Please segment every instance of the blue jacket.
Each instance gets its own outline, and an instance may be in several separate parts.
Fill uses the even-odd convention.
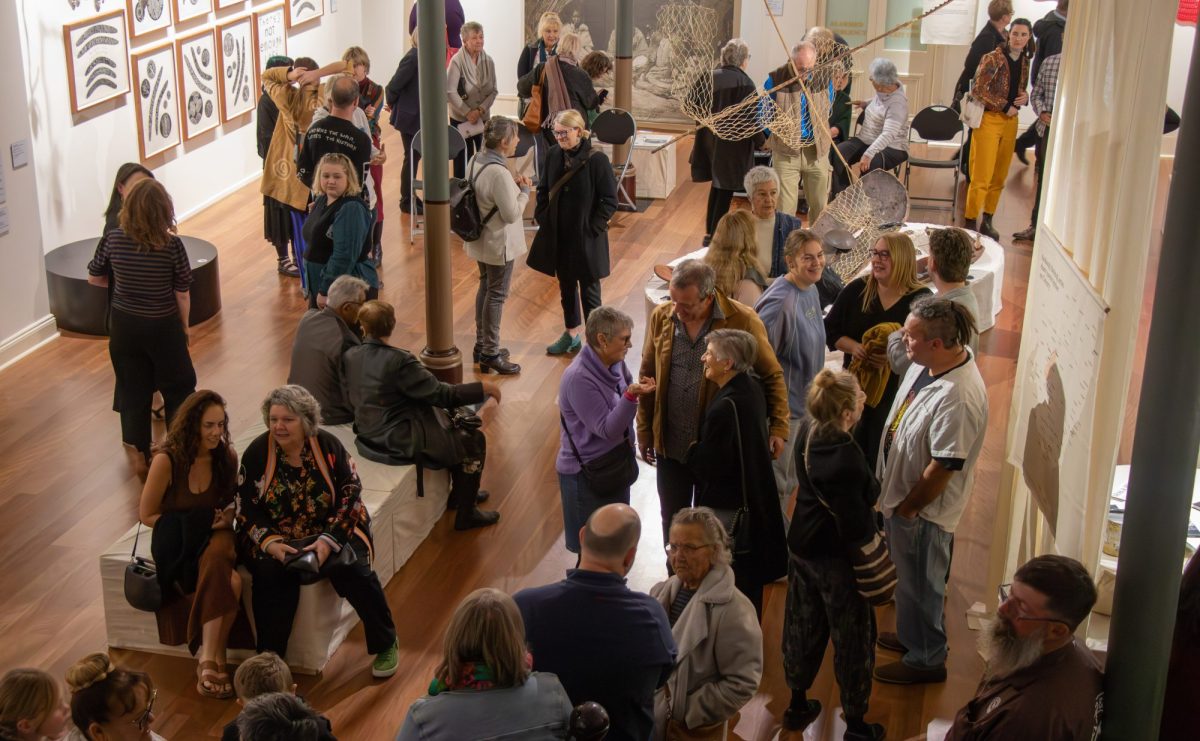
[[[409,708],[407,716],[397,736],[397,741],[437,741],[486,737],[490,739],[509,739],[525,741],[553,741],[567,737],[572,706],[561,684],[553,674],[533,672],[522,686],[501,689],[448,691],[416,699]]]
[[[390,124],[404,134],[415,135],[420,129],[420,110],[417,49],[414,45],[402,58],[394,74],[386,88],[386,101],[391,109]]]

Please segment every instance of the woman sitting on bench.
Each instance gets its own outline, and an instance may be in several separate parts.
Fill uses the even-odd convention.
[[[492,382],[449,384],[439,381],[411,352],[387,344],[396,324],[393,306],[373,299],[362,306],[357,317],[364,334],[364,342],[345,351],[343,374],[353,412],[358,451],[367,459],[390,465],[410,463],[435,468],[449,468],[451,476],[450,507],[457,507],[455,529],[464,530],[496,524],[499,512],[479,510],[476,505],[488,497],[480,488],[487,441],[478,426],[478,416],[453,413],[456,407],[484,402],[489,396],[500,402],[500,389]]]
[[[238,507],[240,528],[248,537],[246,561],[252,576],[252,600],[259,652],[270,651],[285,657],[302,586],[327,577],[338,595],[348,600],[363,622],[368,653],[375,655],[371,673],[376,677],[391,677],[398,668],[398,649],[393,621],[380,581],[370,565],[372,550],[368,514],[361,498],[361,483],[347,451],[334,435],[319,429],[320,407],[316,399],[301,386],[289,385],[272,390],[261,407],[267,431],[251,442],[242,456],[239,474]]]

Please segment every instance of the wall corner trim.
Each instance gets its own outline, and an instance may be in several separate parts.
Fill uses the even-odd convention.
[[[0,371],[4,370],[11,365],[43,345],[55,339],[59,336],[55,319],[52,314],[47,315],[13,335],[0,341]]]

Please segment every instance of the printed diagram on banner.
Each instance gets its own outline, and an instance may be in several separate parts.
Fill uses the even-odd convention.
[[[271,7],[256,9],[254,13],[257,62],[256,67],[260,72],[265,69],[268,60],[274,56],[287,56],[286,20],[284,5],[276,5]]]
[[[64,26],[64,47],[67,59],[72,110],[76,113],[129,92],[130,84],[128,61],[128,44],[124,22],[124,11],[118,10],[96,18]]]
[[[179,144],[181,139],[178,121],[178,91],[175,64],[174,45],[170,43],[133,55],[137,89],[135,95],[141,157],[144,160]]]
[[[217,26],[218,72],[220,84],[223,121],[228,121],[253,109],[256,104],[256,93],[257,87],[252,44],[253,30],[250,15],[228,24]]]
[[[218,97],[218,70],[214,31],[210,29],[188,37],[177,39],[177,60],[183,109],[184,139],[190,139],[203,132],[212,129],[220,123],[220,103]]]
[[[129,13],[129,33],[131,38],[135,38],[144,34],[169,27],[172,21],[171,9],[167,0],[127,0]]]
[[[1107,306],[1047,229],[1047,240],[1041,242],[1031,271],[1027,305],[1040,307],[1037,316],[1027,313],[1017,370],[1016,401],[1011,410],[1017,422],[1008,445],[1010,463],[1020,469],[1025,483],[1056,538],[1058,552],[1078,557],[1082,548],[1093,410]]]
[[[975,27],[978,0],[956,0],[936,13],[931,14],[922,21],[920,40],[922,44],[971,45],[977,31]],[[941,0],[924,0],[923,7],[927,11],[938,5]]]
[[[175,5],[176,21],[181,22],[204,16],[213,11],[213,0],[174,0]]]
[[[287,0],[287,24],[288,28],[320,18],[324,13],[324,0]]]

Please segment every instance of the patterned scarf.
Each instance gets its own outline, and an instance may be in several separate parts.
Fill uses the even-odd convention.
[[[457,690],[468,690],[479,691],[492,689],[496,683],[493,671],[484,662],[468,662],[463,665],[459,678],[451,685],[439,678],[434,678],[431,682],[427,693],[431,696],[435,696],[443,692]],[[528,670],[532,667],[532,655],[527,652],[525,656],[525,665]]]

